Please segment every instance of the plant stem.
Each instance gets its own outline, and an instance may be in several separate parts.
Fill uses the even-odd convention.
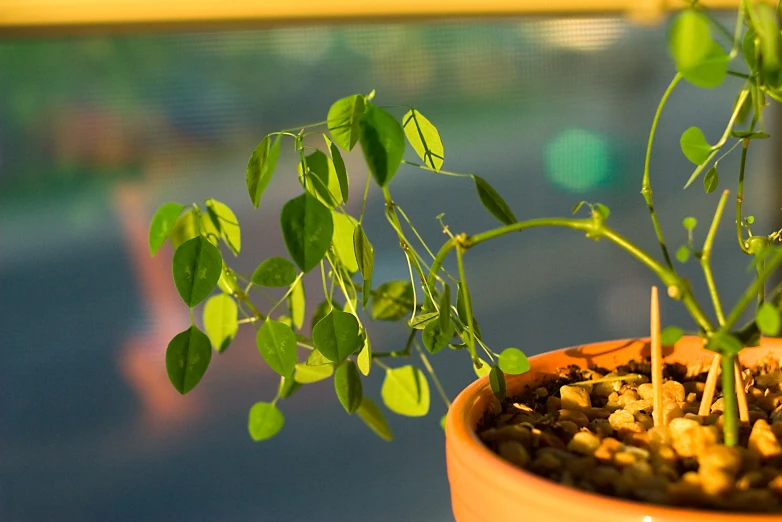
[[[742,210],[744,186],[744,181],[747,152],[748,147],[751,140],[747,139],[743,140],[740,164],[740,168],[736,201],[736,229],[738,242],[741,249],[744,253],[748,254],[750,253],[743,239],[742,222],[743,221]]]
[[[654,138],[661,113],[663,108],[672,92],[676,86],[683,77],[680,73],[677,73],[665,91],[654,116],[648,140],[641,191],[651,216],[652,223],[666,263],[670,271],[674,269],[653,204],[653,194],[650,182],[650,161]]]
[[[464,300],[464,306],[467,317],[468,337],[468,349],[474,365],[478,359],[475,347],[475,340],[474,321],[472,311],[472,307],[471,298],[466,280],[463,262],[463,252],[465,247],[458,243],[456,247],[457,257],[457,262]]]
[[[758,295],[766,280],[782,262],[782,251],[775,251],[765,259],[765,265],[758,273],[757,277],[753,283],[747,288],[726,319],[725,324],[719,329],[727,333],[730,330],[752,300]]]
[[[600,221],[593,218],[589,219],[561,218],[542,218],[518,222],[472,236],[466,237],[458,241],[462,248],[467,249],[485,241],[510,233],[537,227],[562,227],[586,232],[588,237],[595,239],[605,237],[625,250],[652,270],[662,281],[667,287],[669,296],[681,300],[697,323],[704,331],[709,333],[714,331],[714,327],[693,295],[688,282],[676,274],[672,269],[666,268],[644,251]],[[433,285],[437,274],[447,256],[457,245],[457,239],[455,238],[446,242],[441,248],[432,264],[428,280],[428,285]]]
[[[451,407],[451,402],[435,372],[428,359],[428,358],[417,342],[416,341],[415,347],[427,371],[430,375],[435,386],[438,392],[448,409]]]
[[[735,446],[738,441],[738,411],[735,382],[735,375],[734,370],[736,355],[731,353],[724,353],[721,358],[722,372],[722,383],[723,401],[724,443],[728,446]]]
[[[700,261],[718,321],[720,327],[724,324],[725,318],[714,279],[711,264],[710,265],[712,248],[717,229],[729,195],[729,191],[725,189],[720,199],[703,247]]]

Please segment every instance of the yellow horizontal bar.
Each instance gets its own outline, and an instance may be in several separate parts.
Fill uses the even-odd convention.
[[[0,29],[49,28],[83,26],[111,26],[173,24],[196,25],[243,22],[265,22],[340,21],[362,19],[519,15],[607,13],[621,13],[645,19],[657,18],[668,9],[678,9],[688,4],[682,0],[322,0],[38,0],[0,0]],[[713,8],[736,8],[739,0],[707,0],[705,4]]]

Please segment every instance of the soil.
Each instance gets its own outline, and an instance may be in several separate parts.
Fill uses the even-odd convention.
[[[584,370],[574,367],[563,369],[543,386],[527,389],[520,396],[504,399],[500,413],[487,412],[476,430],[484,443],[503,458],[531,472],[556,482],[590,492],[656,504],[726,511],[757,512],[782,512],[782,372],[778,361],[769,359],[744,372],[749,409],[750,423],[741,426],[739,445],[731,448],[722,444],[722,416],[723,400],[718,388],[708,416],[697,415],[708,368],[688,368],[682,365],[665,364],[663,391],[663,426],[654,426],[649,361],[633,362],[610,371],[602,368]],[[575,384],[585,381],[631,375],[631,378],[591,384]]]

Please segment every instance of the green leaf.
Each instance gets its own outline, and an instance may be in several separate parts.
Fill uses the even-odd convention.
[[[356,317],[349,313],[334,309],[315,325],[312,332],[313,341],[317,349],[328,359],[333,362],[341,362],[358,349],[359,337],[359,326]]]
[[[198,215],[192,208],[179,216],[169,234],[169,239],[174,249],[176,249],[187,241],[198,236],[199,234]]]
[[[317,150],[305,158],[307,170],[308,184],[308,191],[317,197],[324,204],[329,207],[334,207],[343,202],[343,197],[340,184],[334,163],[321,150]],[[304,176],[301,162],[298,167],[300,176]]]
[[[267,319],[258,331],[256,338],[256,344],[261,355],[271,369],[284,377],[293,377],[297,356],[297,343],[295,335],[291,327],[281,322]]]
[[[607,219],[610,215],[610,209],[603,204],[599,203],[595,203],[593,206],[593,211],[599,215],[603,220]]]
[[[260,200],[273,175],[279,157],[280,145],[280,135],[276,136],[272,143],[270,134],[261,141],[254,151],[248,163],[246,171],[246,183],[251,201],[256,208],[258,208]]]
[[[375,180],[381,187],[385,187],[391,180],[400,166],[403,157],[405,144],[403,130],[398,121],[390,114],[384,110],[369,103],[366,110],[360,121],[361,132],[360,143],[367,165]]]
[[[731,130],[731,136],[736,138],[743,139],[767,139],[771,136],[764,132],[743,131]]]
[[[754,216],[747,216],[745,219],[746,223],[750,225],[752,225],[753,224],[755,219]]]
[[[686,217],[683,221],[683,226],[686,230],[691,231],[697,226],[697,219],[693,217]]]
[[[169,379],[176,390],[183,395],[189,392],[198,384],[205,373],[211,360],[212,351],[209,338],[194,326],[176,335],[168,345],[166,353],[166,368]]]
[[[170,202],[161,206],[154,215],[149,228],[149,247],[150,255],[154,256],[168,237],[184,207],[178,203]]]
[[[719,176],[716,167],[711,167],[704,177],[704,189],[707,194],[715,191],[718,186],[719,180]]]
[[[779,51],[782,46],[780,42],[780,32],[775,21],[775,12],[772,6],[762,3],[756,3],[749,8],[749,12],[753,28],[757,36],[760,51],[762,72],[767,82],[773,86],[778,87],[778,75],[780,67],[782,67],[782,53]]]
[[[393,440],[393,435],[382,412],[374,402],[367,397],[363,397],[361,405],[356,412],[359,417],[365,422],[367,426],[383,439],[387,441]]]
[[[280,257],[271,257],[260,264],[254,272],[251,279],[253,284],[264,287],[277,288],[285,287],[291,285],[296,279],[297,272],[295,267],[291,262],[284,258]]]
[[[431,321],[426,326],[422,334],[422,341],[425,347],[430,353],[434,354],[440,351],[446,347],[454,336],[454,331],[453,326],[449,322],[445,328],[439,321]]]
[[[389,409],[397,414],[414,417],[422,416],[429,412],[430,396],[428,383],[424,375],[418,368],[409,365],[398,368],[387,370],[381,390],[381,395],[385,404]]]
[[[289,302],[292,324],[296,329],[301,330],[304,323],[306,308],[306,300],[304,286],[302,280],[300,279],[294,283],[294,284],[289,297]]]
[[[479,358],[478,359],[481,364],[481,368],[477,368],[474,364],[473,369],[477,377],[480,378],[484,376],[489,374],[491,370],[491,365]]]
[[[413,307],[413,289],[410,281],[392,281],[380,285],[374,292],[371,305],[372,317],[376,320],[396,321],[402,318],[411,312]]]
[[[281,411],[277,408],[275,404],[263,402],[257,402],[252,407],[249,413],[248,430],[253,440],[257,442],[271,438],[275,435],[283,428],[284,422],[284,417]]]
[[[311,319],[310,325],[310,329],[313,329],[315,325],[329,313],[332,309],[334,307],[341,309],[337,303],[333,303],[334,306],[328,301],[324,300],[319,303],[316,308]]]
[[[689,160],[696,165],[700,165],[706,161],[711,153],[712,147],[708,144],[702,131],[697,127],[689,127],[682,135],[680,141],[681,150],[687,158]]]
[[[333,235],[333,223],[330,210],[308,193],[306,193],[287,202],[284,206],[281,213],[281,226],[286,246],[293,260],[305,274],[318,265],[328,251]]]
[[[222,271],[222,260],[219,250],[202,236],[198,236],[185,242],[176,249],[173,259],[173,276],[176,287],[185,304],[192,308],[208,297],[216,286]]]
[[[281,377],[280,387],[278,393],[279,397],[283,399],[287,399],[293,395],[302,385],[302,384],[292,378]]]
[[[450,315],[451,313],[451,297],[450,286],[446,283],[444,283],[444,288],[439,307],[439,321],[441,329],[445,329],[451,325]]]
[[[757,311],[755,320],[761,332],[767,336],[775,336],[779,333],[781,324],[779,313],[774,306],[767,302],[764,302]]]
[[[691,9],[686,9],[673,21],[668,37],[669,50],[674,59],[678,71],[682,72],[697,66],[706,58],[711,49],[713,41],[711,35],[708,18],[704,15]]]
[[[359,370],[364,376],[368,376],[371,370],[372,356],[372,352],[371,343],[368,337],[365,337],[363,346],[357,357],[357,365]]]
[[[439,312],[431,312],[417,315],[408,322],[408,326],[415,329],[419,330],[423,330],[427,325],[434,321],[438,319],[440,315]]]
[[[231,295],[235,293],[240,289],[237,282],[236,277],[231,269],[224,263],[223,264],[221,274],[218,283],[219,288],[225,293]]]
[[[660,337],[660,341],[662,346],[672,346],[676,344],[682,337],[684,333],[682,329],[678,327],[674,326],[669,326],[662,330]]]
[[[490,371],[489,376],[490,385],[493,393],[498,400],[503,401],[506,396],[506,383],[504,374],[498,366],[493,366]]]
[[[332,365],[332,361],[326,358],[321,352],[316,349],[314,349],[309,355],[305,363],[306,365],[311,366]]]
[[[350,360],[346,360],[335,369],[334,380],[335,390],[341,404],[348,414],[354,413],[361,405],[363,396],[361,378],[358,370],[355,364]]]
[[[745,61],[749,69],[754,70],[757,65],[757,57],[755,40],[756,36],[752,29],[748,29],[745,34],[742,40],[742,50]]]
[[[499,355],[498,362],[499,367],[505,374],[515,375],[522,374],[530,370],[530,364],[528,358],[522,351],[516,348],[507,348]]]
[[[238,220],[232,210],[226,205],[213,199],[207,199],[206,204],[208,216],[217,230],[220,237],[227,245],[234,255],[238,255],[241,249],[241,232]]]
[[[473,175],[478,195],[481,202],[486,209],[497,219],[505,225],[509,225],[518,221],[507,204],[495,189],[489,183],[479,176]]]
[[[362,277],[366,280],[371,280],[373,271],[374,261],[374,250],[365,233],[362,226],[359,222],[355,228],[353,236],[353,244],[357,265]]]
[[[681,263],[687,262],[690,256],[690,249],[685,245],[681,245],[677,250],[675,255],[677,260]]]
[[[443,430],[447,429],[446,428],[446,426],[447,414],[445,415],[443,415],[440,420],[440,425]]]
[[[224,351],[234,338],[238,329],[238,309],[235,301],[231,296],[224,294],[219,294],[208,299],[203,311],[203,321],[206,332],[212,344],[218,352]]]
[[[722,83],[726,76],[729,62],[729,57],[717,42],[712,42],[710,51],[700,63],[690,68],[680,70],[685,79],[695,86],[703,88],[713,88],[718,86]]]
[[[346,151],[350,151],[358,140],[360,133],[360,120],[365,111],[365,97],[362,95],[352,95],[339,100],[332,105],[329,110],[327,120],[327,126],[334,142]]]
[[[328,137],[323,136],[330,153],[341,195],[341,198],[344,203],[348,203],[349,189],[349,181],[344,161],[338,147],[327,138]]]
[[[741,341],[735,336],[731,334],[719,332],[712,336],[707,344],[707,348],[713,351],[717,351],[723,354],[738,354],[744,347]]]
[[[584,201],[579,201],[572,209],[572,214],[575,214],[588,202]]]
[[[356,253],[354,245],[354,236],[357,229],[357,222],[353,217],[336,211],[332,211],[332,216],[334,227],[332,243],[337,255],[345,268],[352,274],[359,270]]]
[[[436,172],[438,172],[442,166],[444,157],[444,151],[442,142],[439,133],[433,124],[419,112],[414,109],[410,109],[402,118],[405,135],[413,148],[426,165]]]
[[[365,279],[362,286],[362,292],[361,301],[362,307],[365,311],[369,303],[370,298],[372,295],[372,291],[371,287],[372,283],[371,277],[370,279]]]
[[[304,384],[314,383],[329,378],[334,373],[334,368],[332,364],[311,365],[299,363],[295,365],[295,369],[293,378],[297,382]]]

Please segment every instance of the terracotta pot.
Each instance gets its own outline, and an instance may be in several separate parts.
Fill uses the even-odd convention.
[[[455,400],[448,415],[446,430],[446,453],[453,511],[457,522],[501,522],[505,521],[562,522],[781,522],[782,515],[741,514],[669,508],[592,494],[563,486],[523,470],[503,460],[483,445],[475,433],[476,425],[487,409],[498,405],[490,389],[488,380],[485,376],[467,387]],[[573,364],[583,368],[593,365],[611,368],[631,360],[649,356],[648,340],[619,340],[574,347],[530,357],[531,370],[525,374],[506,378],[508,395],[521,392],[526,385],[538,383],[557,369]],[[685,337],[672,348],[666,348],[664,356],[667,362],[695,363],[702,362],[707,365],[713,354],[703,349],[699,337]],[[739,358],[744,365],[750,365],[771,352],[782,357],[782,339],[764,339],[760,347],[745,349]]]

